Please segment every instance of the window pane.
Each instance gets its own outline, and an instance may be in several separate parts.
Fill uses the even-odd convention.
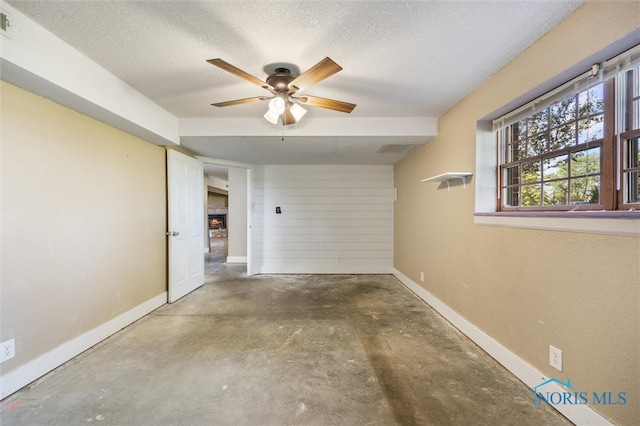
[[[578,176],[590,174],[596,174],[600,172],[600,146],[586,150],[579,151],[571,154],[571,176]]]
[[[640,167],[640,138],[634,138],[636,139],[631,139],[627,141],[627,164],[624,165],[625,168],[631,168]]]
[[[623,175],[625,203],[640,203],[640,171],[636,170],[640,166],[640,138],[638,137],[627,140],[625,160],[623,166],[626,169],[636,169],[632,171],[627,172]]]
[[[535,184],[533,185],[523,185],[521,188],[522,192],[522,196],[521,205],[524,206],[541,206],[541,184]]]
[[[519,170],[518,166],[514,166],[506,169],[505,174],[505,178],[507,186],[508,185],[514,185],[519,183]]]
[[[631,122],[631,129],[639,129],[640,127],[640,100],[635,100],[637,101],[633,101],[632,105]]]
[[[640,99],[637,99],[640,95],[640,67],[633,68],[633,97],[635,100],[632,103],[631,110],[631,126],[629,130],[634,129],[640,129]]]
[[[604,111],[604,100],[603,85],[601,82],[600,84],[582,92],[578,96],[578,109],[580,117],[585,117],[591,115],[600,113]]]
[[[624,174],[626,175],[625,181],[626,187],[626,203],[636,203],[640,202],[640,172],[632,172]]]
[[[560,127],[551,131],[551,136],[550,140],[549,151],[555,151],[575,144],[576,138],[576,132],[574,122],[572,124]]]
[[[548,139],[546,134],[540,134],[530,138],[528,141],[526,157],[532,157],[544,154],[546,151],[547,143],[547,139]]]
[[[545,132],[548,128],[548,109],[544,109],[546,110],[541,111],[530,116],[528,122],[528,136],[532,136],[542,132]]]
[[[543,160],[543,174],[544,180],[547,180],[560,178],[564,178],[568,177],[568,155],[564,154],[556,157],[548,158]]]
[[[525,149],[526,145],[525,141],[521,142],[516,141],[509,145],[508,157],[507,161],[509,162],[516,161],[520,159],[525,157]]]
[[[512,125],[512,130],[513,140],[525,140],[526,138],[526,134],[527,130],[526,125],[527,121],[526,118]]]
[[[589,119],[579,121],[578,126],[579,133],[578,136],[578,144],[595,141],[603,138],[603,116],[600,115]]]
[[[590,177],[576,178],[571,180],[570,189],[571,194],[570,199],[571,203],[576,204],[599,204],[600,182],[599,176],[588,176]]]
[[[505,206],[513,207],[517,207],[519,202],[519,187],[508,187],[510,188],[505,188],[504,194]]]
[[[550,127],[554,128],[567,123],[572,122],[576,120],[576,97],[572,96],[555,104],[550,107]]]
[[[538,161],[531,162],[522,164],[522,183],[536,182],[541,182],[541,177],[540,162]]]
[[[543,194],[543,205],[566,205],[568,202],[568,180],[557,181],[544,183]]]

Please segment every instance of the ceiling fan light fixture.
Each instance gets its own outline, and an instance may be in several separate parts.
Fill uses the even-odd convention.
[[[268,121],[273,124],[277,124],[280,117],[280,114],[275,113],[270,109],[264,114],[264,118]]]
[[[269,105],[269,111],[275,114],[279,115],[283,113],[285,109],[287,102],[286,97],[287,95],[282,93],[278,93],[274,98],[270,100]]]
[[[296,122],[300,120],[307,112],[307,110],[297,104],[291,104],[290,110],[296,121]]]

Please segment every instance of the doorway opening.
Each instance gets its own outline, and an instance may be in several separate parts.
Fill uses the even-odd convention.
[[[206,269],[212,269],[215,265],[228,267],[233,266],[234,270],[241,268],[251,276],[251,225],[252,169],[252,165],[204,157],[199,157],[203,165],[205,188],[205,239],[205,259]]]
[[[205,204],[207,221],[206,232],[205,263],[206,265],[226,263],[228,256],[228,244],[229,230],[228,226],[229,204],[229,172],[228,167],[220,165],[203,163],[204,180],[206,189]]]

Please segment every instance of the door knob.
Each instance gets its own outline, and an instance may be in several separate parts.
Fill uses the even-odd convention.
[[[175,237],[179,235],[179,232],[175,231],[171,231],[173,232],[167,232],[166,235],[169,236],[173,236]]]

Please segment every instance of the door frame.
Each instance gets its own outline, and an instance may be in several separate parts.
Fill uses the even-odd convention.
[[[254,275],[252,264],[252,248],[253,216],[253,175],[255,164],[237,162],[229,160],[220,159],[203,156],[196,156],[203,164],[231,167],[243,169],[247,170],[247,254],[247,275]]]

